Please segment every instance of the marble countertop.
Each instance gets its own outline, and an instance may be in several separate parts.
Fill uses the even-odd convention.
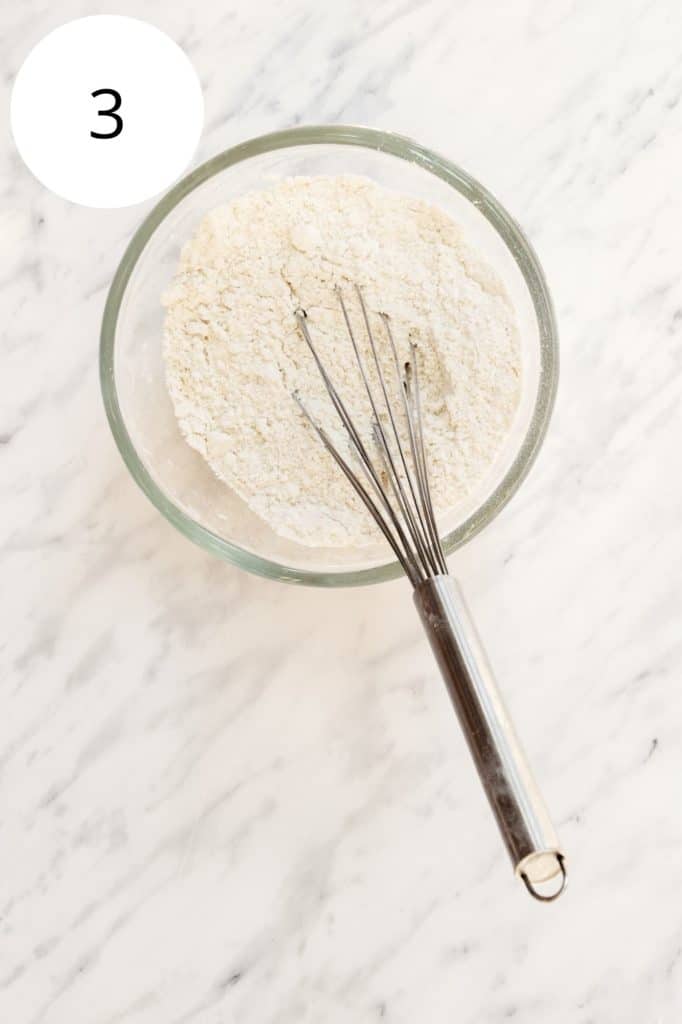
[[[570,891],[551,908],[533,903],[514,879],[403,583],[355,591],[318,592],[250,578],[191,545],[155,512],[126,472],[105,422],[97,375],[98,332],[106,291],[125,244],[151,204],[121,211],[79,209],[49,194],[31,177],[9,142],[0,155],[2,265],[2,654],[0,720],[0,1020],[9,1024],[372,1024],[502,1024],[675,1024],[682,1018],[681,608],[682,548],[682,284],[680,273],[682,126],[682,8],[672,0],[524,0],[515,4],[422,0],[169,3],[29,2],[2,10],[3,93],[29,48],[53,26],[84,13],[134,13],[168,31],[191,55],[206,91],[206,128],[196,163],[245,138],[292,124],[346,121],[399,130],[443,152],[484,182],[519,220],[537,247],[555,298],[562,339],[562,381],[549,438],[525,486],[491,527],[450,560],[470,599],[509,704],[570,855]]]

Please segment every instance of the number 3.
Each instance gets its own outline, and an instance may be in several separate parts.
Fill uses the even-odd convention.
[[[114,101],[114,105],[109,110],[98,110],[98,116],[108,116],[113,118],[116,123],[116,127],[111,131],[107,133],[101,133],[93,131],[89,132],[91,137],[101,139],[111,139],[116,137],[122,132],[123,126],[123,122],[121,117],[116,112],[120,108],[122,100],[119,92],[113,89],[103,88],[90,93],[93,98],[106,94],[112,97]]]

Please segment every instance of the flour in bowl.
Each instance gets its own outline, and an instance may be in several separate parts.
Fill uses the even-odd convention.
[[[415,198],[391,192],[362,177],[287,178],[268,190],[245,194],[210,212],[184,247],[176,276],[165,296],[164,352],[168,387],[182,434],[224,482],[281,536],[309,546],[348,547],[376,542],[378,532],[370,516],[291,397],[296,392],[341,450],[349,450],[345,436],[296,321],[295,309],[305,308],[316,346],[356,423],[363,425],[371,448],[371,415],[334,288],[345,295],[356,336],[367,355],[367,337],[353,287],[361,287],[389,380],[392,364],[380,312],[388,315],[402,357],[415,343],[421,387],[424,437],[432,494],[437,514],[453,511],[481,483],[501,450],[520,401],[521,355],[514,310],[498,277],[466,243],[458,226],[441,210]]]

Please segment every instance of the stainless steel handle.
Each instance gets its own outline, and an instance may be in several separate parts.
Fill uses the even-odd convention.
[[[441,574],[415,587],[414,600],[466,738],[481,780],[516,872],[532,895],[543,901],[555,900],[566,886],[565,859],[557,836],[500,696],[488,661],[458,585],[451,576]],[[537,889],[537,885],[549,881],[559,877],[559,886],[548,895]]]

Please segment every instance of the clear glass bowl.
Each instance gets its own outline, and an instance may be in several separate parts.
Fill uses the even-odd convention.
[[[367,176],[381,185],[438,205],[463,227],[469,239],[500,275],[516,308],[522,345],[523,384],[520,408],[503,451],[474,495],[441,525],[446,552],[451,552],[481,530],[504,507],[527,473],[543,440],[554,401],[558,372],[557,332],[550,294],[534,251],[515,222],[490,193],[457,166],[405,137],[364,127],[334,125],[291,129],[250,140],[215,157],[184,178],[154,208],[130,242],[111,285],[103,317],[100,357],[101,384],[108,419],[120,452],[133,477],[158,509],[186,536],[208,550],[245,569],[272,578],[321,586],[349,586],[395,578],[401,571],[384,546],[344,551],[305,547],[279,537],[215,476],[202,458],[182,439],[166,389],[162,353],[162,294],[174,274],[181,248],[207,211],[246,191],[267,187],[285,176],[347,173]]]

